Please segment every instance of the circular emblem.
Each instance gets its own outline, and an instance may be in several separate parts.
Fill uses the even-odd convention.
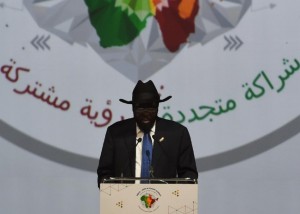
[[[139,200],[139,207],[142,211],[147,212],[152,212],[158,209],[159,207],[159,199],[161,196],[161,195],[156,189],[152,188],[143,188],[142,190],[137,193],[137,200]]]

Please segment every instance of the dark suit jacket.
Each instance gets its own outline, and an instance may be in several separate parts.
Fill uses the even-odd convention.
[[[188,178],[197,179],[198,176],[193,149],[189,133],[187,128],[173,121],[157,118],[156,122],[155,139],[165,138],[162,142],[155,140],[153,148],[152,160],[153,172],[155,178]],[[108,127],[105,138],[101,154],[97,171],[98,175],[98,185],[104,178],[113,177],[135,177],[135,167],[136,133],[136,125],[135,120],[132,118],[126,120],[120,121]]]

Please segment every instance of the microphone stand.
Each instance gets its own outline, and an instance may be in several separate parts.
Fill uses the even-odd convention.
[[[131,158],[131,156],[132,152],[131,152],[127,155],[129,155],[129,160],[123,169],[121,173],[121,178],[124,178],[124,171],[126,171],[129,166]],[[134,148],[135,150],[137,146],[142,140],[142,138],[138,138]],[[123,181],[120,182],[123,183]]]

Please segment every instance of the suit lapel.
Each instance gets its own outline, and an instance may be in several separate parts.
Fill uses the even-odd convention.
[[[131,120],[128,126],[128,133],[125,138],[125,143],[126,148],[128,148],[127,152],[128,154],[128,158],[129,164],[128,169],[125,169],[129,172],[125,174],[128,174],[130,178],[131,177],[135,177],[135,161],[136,139],[136,125],[134,120]]]
[[[161,122],[158,117],[156,122],[155,137],[153,150],[152,159],[152,164],[154,172],[154,176],[155,176],[156,168],[157,167],[161,156],[163,152],[161,147],[162,146],[157,144],[161,143],[157,141],[162,138],[164,135],[164,134]]]

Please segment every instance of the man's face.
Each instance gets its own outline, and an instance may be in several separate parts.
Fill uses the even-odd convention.
[[[149,106],[145,105],[134,105],[133,108],[134,117],[136,121],[139,128],[144,132],[149,132],[153,126],[155,122],[157,115],[158,111],[158,107]]]

